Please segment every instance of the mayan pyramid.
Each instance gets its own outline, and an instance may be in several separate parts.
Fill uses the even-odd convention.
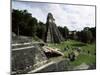
[[[52,14],[50,13],[48,13],[46,25],[46,29],[45,42],[50,43],[59,43],[64,40],[62,36],[55,23],[55,20]]]

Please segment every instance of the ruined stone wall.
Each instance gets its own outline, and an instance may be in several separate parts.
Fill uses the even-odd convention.
[[[12,48],[12,59],[11,57],[12,63],[12,72],[19,73],[27,73],[27,72],[40,66],[44,64],[40,62],[43,62],[47,60],[47,58],[41,49],[42,48],[37,47],[33,47],[31,48],[25,49],[19,50],[21,49],[17,50],[13,50]]]

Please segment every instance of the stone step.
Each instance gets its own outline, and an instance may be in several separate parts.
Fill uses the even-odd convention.
[[[34,46],[29,46],[25,47],[17,48],[12,49],[12,51],[23,50],[29,50],[34,48]]]
[[[12,44],[12,49],[19,48],[28,47],[29,46],[33,46],[33,44],[31,43],[20,43],[18,44]]]

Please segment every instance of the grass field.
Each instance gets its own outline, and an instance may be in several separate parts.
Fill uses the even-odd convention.
[[[97,63],[96,62],[96,47],[95,43],[89,44],[84,43],[73,40],[69,40],[65,41],[59,44],[48,44],[49,47],[56,48],[60,49],[61,53],[62,51],[67,58],[68,53],[73,52],[75,48],[76,48],[80,47],[81,51],[78,56],[76,60],[69,63],[72,64],[70,65],[77,66],[83,63],[84,63],[89,65]],[[68,50],[63,49],[66,48],[67,46]]]

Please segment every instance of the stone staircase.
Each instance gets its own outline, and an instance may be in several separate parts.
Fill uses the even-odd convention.
[[[40,46],[32,44],[32,42],[28,42],[26,43],[20,43],[12,44],[12,59],[11,57],[12,65],[12,73],[15,74],[27,73],[27,72],[37,68],[44,64],[45,62],[46,64],[47,58],[45,54],[42,50]]]

